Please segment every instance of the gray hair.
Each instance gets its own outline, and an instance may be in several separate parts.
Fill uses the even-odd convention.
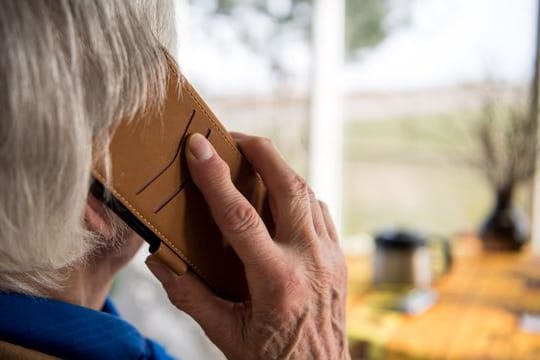
[[[97,237],[85,228],[83,217],[89,185],[93,143],[106,144],[111,127],[120,119],[128,119],[152,104],[160,104],[165,95],[167,60],[161,47],[174,48],[174,13],[171,1],[153,0],[124,1],[108,0],[0,0],[0,289],[28,293],[39,293],[39,287],[52,288],[58,284],[61,270],[78,261],[84,260],[86,254],[96,246]]]

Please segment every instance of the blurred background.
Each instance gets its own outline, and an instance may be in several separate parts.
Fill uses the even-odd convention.
[[[536,142],[538,110],[537,59],[538,3],[530,0],[177,0],[176,7],[179,40],[177,58],[181,68],[228,129],[269,137],[298,172],[308,179],[319,195],[328,203],[341,229],[343,247],[349,263],[348,333],[353,359],[387,358],[518,359],[540,357],[540,261],[536,261],[534,233]],[[164,343],[172,354],[186,359],[222,359],[192,319],[169,306],[163,291],[143,265],[146,248],[116,281],[113,294],[123,315],[146,334]]]

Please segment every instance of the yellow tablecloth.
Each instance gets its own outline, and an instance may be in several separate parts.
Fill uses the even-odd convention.
[[[518,253],[486,253],[481,250],[478,240],[472,237],[462,237],[454,242],[454,266],[450,272],[436,282],[434,287],[439,296],[437,303],[423,314],[415,316],[383,309],[377,302],[377,291],[370,288],[371,260],[366,257],[352,257],[348,259],[349,269],[348,330],[352,354],[354,359],[536,359],[540,359],[540,335],[523,332],[519,325],[521,315],[525,312],[540,314],[540,258],[534,256],[526,249]]]

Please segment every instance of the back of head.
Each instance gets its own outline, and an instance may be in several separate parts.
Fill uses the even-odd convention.
[[[33,293],[38,293],[40,288],[55,287],[62,275],[61,271],[77,261],[82,261],[87,253],[97,245],[98,238],[84,228],[83,213],[89,185],[93,143],[106,143],[108,130],[120,119],[128,119],[151,104],[160,102],[164,95],[168,63],[161,47],[172,47],[174,39],[172,2],[159,0],[117,1],[113,0],[0,0],[0,290]]]

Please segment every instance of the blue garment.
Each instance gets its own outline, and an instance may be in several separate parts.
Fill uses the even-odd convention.
[[[172,359],[161,345],[142,336],[138,330],[120,317],[111,300],[107,299],[101,312],[87,308],[59,301],[17,294],[0,292],[0,340],[15,344],[64,359]]]

